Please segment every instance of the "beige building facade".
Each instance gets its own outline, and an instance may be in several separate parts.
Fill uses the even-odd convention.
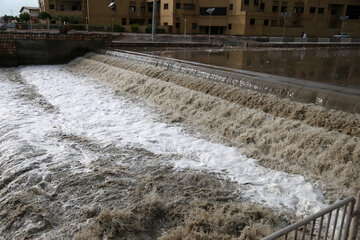
[[[47,12],[52,16],[54,17],[60,15],[75,16],[79,16],[83,17],[85,13],[85,11],[84,13],[86,1],[84,0],[39,0],[39,2],[40,10],[43,11]]]
[[[341,32],[347,33],[352,37],[360,37],[360,0],[354,0],[159,0],[157,4],[157,21],[159,25],[167,29],[168,33],[189,34],[208,34],[210,30],[212,34],[220,34],[254,36],[283,36],[300,37],[302,33],[306,33],[308,37],[328,37]],[[107,25],[113,22],[122,25],[130,25],[136,23],[140,25],[150,25],[152,20],[152,8],[153,0],[114,0],[116,7],[115,11],[108,7],[112,0],[39,0],[41,9],[52,14],[79,14],[88,19],[89,24],[98,24]]]
[[[85,14],[88,19],[89,24],[104,24],[102,25],[112,24],[113,20],[115,24],[128,25],[134,24],[145,25],[151,24],[152,18],[152,13],[153,5],[152,1],[140,0],[127,1],[123,0],[115,0],[116,9],[112,9],[109,5],[113,2],[111,0],[106,1],[87,0],[85,6],[86,4],[86,12]],[[159,13],[160,9],[160,1],[158,1],[158,8],[157,12]],[[157,18],[157,22],[160,22],[160,16],[158,13]]]
[[[170,27],[170,32],[191,34],[198,33],[208,34],[210,29],[211,34],[244,35],[249,36],[283,36],[300,37],[304,31],[309,37],[328,37],[341,32],[347,33],[352,37],[360,37],[360,0],[241,0],[162,0],[161,13],[160,21],[161,25]],[[205,10],[215,8],[211,15]]]

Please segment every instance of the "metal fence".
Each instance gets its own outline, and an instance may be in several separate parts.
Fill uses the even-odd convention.
[[[299,239],[303,240],[308,239],[341,240],[356,240],[359,225],[360,207],[360,191],[356,199],[352,196],[341,201],[337,202],[325,209],[298,222],[287,227],[262,239],[264,240],[285,239],[293,239],[295,240]]]

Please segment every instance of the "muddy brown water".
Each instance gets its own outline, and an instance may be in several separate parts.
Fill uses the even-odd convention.
[[[294,78],[339,85],[347,87],[360,89],[360,48],[334,48],[303,48],[287,49],[282,48],[228,49],[200,50],[179,49],[175,51],[169,50],[151,52],[151,54],[178,59],[203,63],[207,64],[271,74]]]
[[[294,102],[287,99],[281,99],[269,94],[260,94],[250,90],[245,90],[199,78],[168,71],[164,68],[124,61],[114,57],[95,54],[74,61],[72,66],[76,71],[89,72],[104,80],[115,88],[144,98],[167,111],[169,119],[175,121],[184,121],[196,127],[211,140],[223,142],[241,149],[246,156],[258,159],[265,166],[282,171],[308,176],[321,180],[332,186],[326,192],[336,198],[343,194],[355,194],[360,188],[360,146],[359,142],[360,130],[360,115],[333,110],[329,110],[319,106]],[[118,69],[127,70],[119,74]]]
[[[271,209],[260,204],[252,204],[242,198],[241,189],[238,184],[216,174],[207,171],[183,170],[176,169],[170,164],[159,164],[180,156],[155,154],[142,148],[126,147],[120,148],[111,144],[100,146],[96,140],[66,133],[54,126],[53,131],[45,136],[55,140],[53,147],[63,146],[65,154],[59,158],[27,139],[20,139],[18,130],[28,124],[33,124],[32,116],[43,118],[57,115],[59,109],[39,94],[36,87],[25,82],[15,69],[0,69],[0,81],[6,86],[13,86],[9,89],[9,108],[13,110],[11,118],[20,113],[13,121],[0,121],[0,239],[151,239],[258,239],[290,223],[296,218],[292,213]],[[86,166],[78,160],[84,154],[90,156],[91,161]],[[73,71],[80,66],[64,67],[63,71]],[[124,94],[117,88],[119,95]],[[47,140],[37,139],[42,142]]]
[[[21,141],[21,148],[0,161],[0,239],[197,239],[258,239],[294,221],[296,217],[292,213],[246,202],[241,195],[242,186],[211,172],[190,170],[181,171],[168,164],[159,165],[168,155],[155,154],[141,148],[124,147],[120,149],[111,145],[103,148],[91,139],[59,132],[54,135],[58,142],[75,149],[74,156],[84,151],[96,154],[96,158],[89,163],[86,169],[75,161],[78,171],[74,172],[68,161],[54,163],[51,158],[43,158],[44,153],[36,150],[25,141]],[[64,71],[93,76],[112,88],[119,95],[128,94],[144,99],[164,113],[162,120],[186,125],[188,131],[213,141],[236,147],[246,156],[258,159],[263,166],[285,172],[301,174],[321,189],[329,202],[359,191],[360,181],[360,115],[325,109],[319,106],[295,102],[266,94],[262,94],[170,71],[163,68],[128,61],[100,54],[90,54],[76,60],[64,67]],[[47,101],[31,86],[25,84],[15,69],[6,69],[2,73],[6,80],[17,84],[16,98],[23,99],[27,104],[36,106],[51,114],[56,113],[57,108]],[[1,125],[0,143],[5,142],[18,127]],[[48,172],[46,176],[40,175],[36,170],[45,166]],[[35,160],[29,165],[23,165],[29,158]],[[119,160],[127,164],[118,165]]]

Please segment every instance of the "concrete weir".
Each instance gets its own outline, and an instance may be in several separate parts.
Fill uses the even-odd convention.
[[[340,110],[353,113],[360,113],[360,94],[358,90],[324,83],[320,83],[268,74],[228,68],[187,61],[156,56],[146,54],[127,51],[99,51],[104,54],[136,62],[141,62],[150,65],[164,67],[168,70],[177,72],[213,81],[232,85],[240,88],[252,90],[262,93],[267,93],[275,95],[282,98],[286,98],[305,103],[310,103],[332,109]]]
[[[81,56],[90,51],[100,51],[105,54],[123,58],[133,61],[158,66],[165,67],[169,70],[196,76],[217,82],[225,83],[245,89],[255,90],[262,93],[269,93],[282,98],[286,98],[305,103],[310,103],[329,108],[354,113],[360,113],[360,95],[359,91],[352,89],[328,84],[311,82],[298,79],[278,76],[267,74],[221,67],[198,63],[155,56],[127,51],[117,51],[99,50],[102,49],[142,49],[174,47],[180,47],[184,48],[195,47],[219,47],[221,44],[198,42],[144,42],[114,41],[112,34],[78,33],[61,34],[57,33],[34,33],[6,32],[0,34],[0,67],[11,67],[21,65],[52,64],[59,64],[66,63],[77,57]]]

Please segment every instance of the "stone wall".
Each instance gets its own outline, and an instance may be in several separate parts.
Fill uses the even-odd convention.
[[[76,57],[83,55],[87,52],[96,50],[102,48],[110,47],[111,45],[112,38],[110,34],[96,34],[92,33],[90,34],[76,33],[72,34],[46,33],[22,33],[4,32],[0,34],[0,67],[7,67],[16,66],[24,64],[56,64],[65,63]]]

